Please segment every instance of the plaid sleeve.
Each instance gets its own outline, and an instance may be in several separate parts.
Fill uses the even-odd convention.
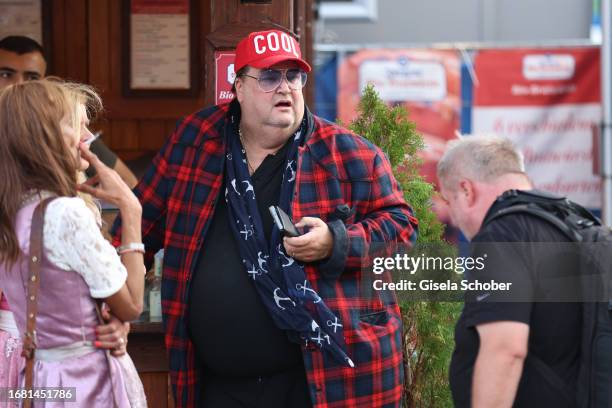
[[[367,260],[373,253],[389,255],[395,251],[395,244],[408,244],[412,246],[417,239],[418,223],[413,214],[412,210],[405,201],[400,187],[392,172],[390,164],[382,152],[378,148],[373,163],[371,190],[368,202],[368,209],[366,217],[358,223],[347,226],[348,249],[347,247],[346,268],[361,268]]]
[[[371,192],[367,204],[367,210],[364,218],[358,222],[347,226],[340,220],[327,222],[334,239],[334,246],[331,257],[320,264],[320,271],[328,278],[338,277],[346,269],[359,269],[368,263],[372,256],[389,256],[396,250],[396,244],[405,244],[412,245],[416,240],[418,228],[418,223],[411,209],[405,201],[400,187],[392,172],[390,164],[385,155],[376,147],[376,151],[373,162],[373,167],[371,171]]]

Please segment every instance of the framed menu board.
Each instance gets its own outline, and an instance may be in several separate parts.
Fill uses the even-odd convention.
[[[12,35],[26,36],[36,41],[44,47],[49,48],[51,25],[51,0],[0,0],[0,39]]]
[[[153,97],[176,96],[195,96],[198,92],[198,75],[197,8],[197,0],[123,0],[123,88],[125,96],[149,96]]]
[[[19,35],[28,37],[42,44],[43,36],[42,10],[41,5],[41,0],[0,0],[0,39],[10,35]]]

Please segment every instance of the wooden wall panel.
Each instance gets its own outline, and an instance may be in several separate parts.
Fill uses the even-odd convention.
[[[165,124],[163,120],[143,120],[139,122],[139,133],[140,137],[139,142],[139,146],[141,149],[153,151],[157,150],[163,144],[170,133],[166,132]]]
[[[140,146],[139,120],[118,120],[116,119],[111,121],[111,145],[115,148],[120,150],[129,151],[139,150]]]
[[[177,120],[166,120],[165,122],[164,120],[165,126],[165,134],[168,136],[166,137],[170,137],[175,130],[177,126]]]
[[[65,52],[67,62],[65,68],[65,77],[72,80],[80,82],[89,82],[88,69],[88,42],[89,32],[87,18],[87,10],[88,2],[81,0],[65,0],[64,13],[66,20],[66,24],[64,28],[64,37],[67,42]]]
[[[108,68],[110,76],[109,99],[116,98],[114,99],[121,98],[121,88],[122,84],[121,69],[121,65],[122,61],[121,56],[122,32],[121,19],[121,0],[104,0],[110,3],[108,20],[106,23],[109,27],[109,39],[110,45],[109,49]]]
[[[161,373],[146,373],[141,374],[141,378],[147,399],[147,402],[150,408],[166,408],[164,407],[172,408],[175,406],[173,401],[170,382],[168,376]]]
[[[88,22],[89,42],[88,51],[89,83],[98,89],[104,95],[110,91],[111,85],[111,74],[109,68],[109,64],[111,51],[110,30],[110,25],[109,21],[110,15],[110,5],[108,0],[90,0],[88,8]]]
[[[273,23],[291,30],[293,29],[293,19],[292,12],[294,0],[273,0],[268,4],[248,3],[242,4],[240,0],[211,0],[212,12],[211,18],[212,23],[211,30],[214,31],[225,24],[232,23],[251,23],[260,24]]]
[[[314,19],[313,0],[297,0],[294,14],[296,23],[296,31],[301,40],[301,47],[306,60],[314,67]],[[305,98],[308,105],[312,108],[314,103],[314,91],[315,77],[314,72],[310,72],[308,82],[304,92]]]
[[[47,67],[47,74],[62,76],[65,76],[66,57],[65,50],[67,45],[65,37],[65,32],[66,22],[64,10],[65,0],[54,0],[52,6],[51,12],[52,28],[51,26],[52,37],[50,43],[51,48],[50,52],[53,56],[53,65]]]

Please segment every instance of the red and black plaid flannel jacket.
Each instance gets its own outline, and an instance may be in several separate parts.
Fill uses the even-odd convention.
[[[413,243],[416,239],[417,222],[405,201],[384,154],[368,141],[342,128],[307,113],[309,124],[304,146],[299,149],[297,177],[291,216],[297,220],[305,216],[318,217],[328,222],[335,238],[333,260],[305,266],[307,277],[324,301],[342,320],[348,354],[355,364],[355,368],[344,367],[315,348],[303,348],[303,355],[312,402],[315,408],[350,407],[399,407],[403,382],[401,318],[397,303],[363,297],[359,291],[361,269],[365,256],[376,243]],[[201,390],[199,370],[188,331],[188,299],[190,282],[199,255],[207,249],[201,246],[221,191],[225,154],[224,136],[230,116],[229,105],[212,107],[193,114],[181,121],[135,190],[143,206],[143,240],[146,246],[148,259],[161,248],[165,248],[162,287],[162,306],[171,377],[177,407],[197,407]],[[337,220],[338,208],[353,209]],[[120,219],[115,225],[115,244],[118,244]]]

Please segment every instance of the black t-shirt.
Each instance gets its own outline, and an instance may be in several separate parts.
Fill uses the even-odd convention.
[[[482,256],[484,250],[489,257],[483,270],[470,273],[469,280],[512,282],[513,294],[498,292],[466,292],[466,303],[455,329],[455,347],[450,368],[450,383],[454,401],[456,407],[471,407],[473,371],[479,348],[479,338],[476,325],[498,321],[513,321],[526,323],[530,326],[527,356],[513,407],[573,407],[574,403],[579,364],[582,312],[580,303],[515,301],[532,299],[541,300],[546,298],[547,282],[552,282],[559,276],[578,270],[576,258],[571,258],[565,250],[568,244],[553,244],[567,242],[567,238],[551,224],[528,214],[513,214],[496,219],[485,225],[473,239],[473,256]],[[489,214],[496,212],[496,207],[490,209]]]
[[[243,265],[234,236],[229,227],[228,207],[221,193],[202,247],[202,253],[195,268],[190,288],[189,317],[189,327],[197,358],[204,367],[204,373],[229,377],[256,377],[278,373],[303,364],[301,351],[298,345],[289,341],[285,332],[276,327],[263,303]],[[265,234],[269,242],[273,221],[267,207],[278,204],[287,145],[275,155],[268,155],[251,177]],[[225,191],[225,184],[220,190]]]

